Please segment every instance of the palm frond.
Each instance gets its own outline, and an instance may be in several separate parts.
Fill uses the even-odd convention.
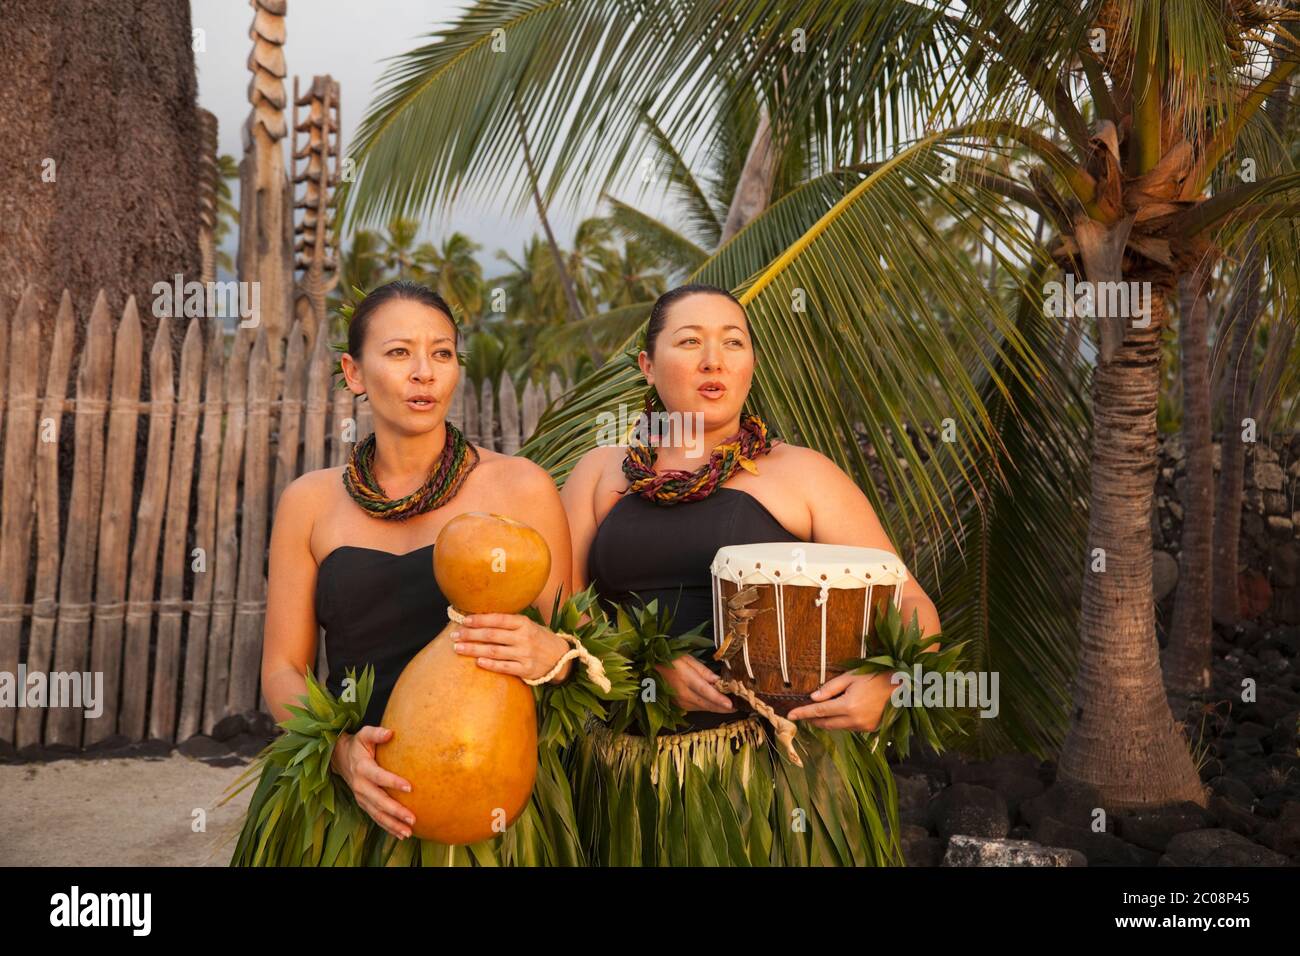
[[[770,208],[696,273],[702,279],[718,272],[717,263],[731,258],[729,286],[741,293],[757,345],[758,362],[751,402],[782,436],[814,447],[833,458],[864,487],[882,515],[885,496],[900,504],[897,517],[886,525],[904,555],[912,551],[921,533],[940,534],[953,493],[947,474],[926,461],[950,456],[966,481],[977,449],[988,460],[996,437],[972,376],[980,372],[1001,383],[993,361],[1002,346],[987,346],[990,325],[1009,349],[1017,350],[1018,336],[1005,307],[972,276],[969,261],[953,252],[936,222],[917,221],[915,193],[922,190],[957,223],[978,208],[980,221],[994,225],[1000,248],[1031,256],[1022,223],[1006,213],[1003,201],[972,182],[942,181],[930,139],[859,180],[792,242],[785,231],[819,202],[816,188]],[[544,418],[524,451],[559,477],[595,442],[596,414],[623,404],[637,410],[644,379],[630,363],[611,363],[577,387],[562,407]],[[875,489],[861,442],[865,438],[878,449],[887,449],[908,423],[936,423],[951,417],[961,436],[961,452],[951,445],[919,451],[906,442],[897,454],[879,455],[888,488]],[[746,275],[755,248],[778,251],[756,271]],[[932,318],[936,305],[953,318],[945,327]],[[775,241],[759,237],[769,227],[779,235]]]
[[[670,193],[683,209],[685,219],[698,242],[711,249],[718,244],[723,224],[709,195],[693,173],[689,164],[656,120],[643,109],[642,118],[651,144],[658,156],[652,167],[655,174],[648,178],[652,183],[661,178],[668,183]]]
[[[935,594],[945,632],[970,641],[968,657],[973,670],[998,673],[998,713],[993,719],[974,719],[967,747],[982,757],[1012,749],[1046,756],[1060,744],[1068,722],[1069,683],[1077,644],[1077,623],[1087,526],[1087,449],[1091,446],[1086,400],[1077,384],[1084,378],[1076,354],[1065,367],[1058,358],[1060,331],[1042,312],[1039,297],[1020,296],[1017,325],[1042,372],[1031,376],[1002,376],[1012,384],[1005,396],[987,379],[981,385],[981,395],[994,419],[1001,445],[999,467],[981,470],[1007,476],[982,488],[963,487],[957,512],[963,532],[960,550],[939,541],[926,550],[922,565],[940,564]],[[1052,272],[1042,269],[1028,286],[1038,287]]]
[[[606,194],[605,199],[610,205],[612,210],[609,219],[613,227],[625,238],[641,243],[654,258],[668,268],[670,272],[685,274],[695,271],[708,257],[708,252],[663,222],[632,206]]]
[[[579,321],[546,328],[538,334],[537,349],[541,355],[561,355],[583,347],[589,329],[598,347],[608,354],[614,352],[645,323],[653,306],[653,300],[615,308],[588,316]]]

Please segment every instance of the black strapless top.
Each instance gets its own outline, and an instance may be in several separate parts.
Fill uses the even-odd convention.
[[[363,725],[379,725],[392,689],[405,666],[448,623],[448,605],[433,576],[432,559],[434,544],[401,555],[357,546],[342,546],[329,553],[318,567],[315,607],[318,622],[325,630],[325,644],[329,674],[325,687],[338,697],[348,667],[355,667],[358,679],[367,663],[375,667],[374,685]]]
[[[798,542],[804,540],[789,532],[757,499],[743,491],[722,487],[703,500],[662,507],[636,494],[625,495],[608,513],[598,528],[589,550],[588,575],[607,611],[617,604],[648,602],[655,599],[673,614],[671,632],[675,637],[704,622],[703,636],[713,640],[712,578],[709,569],[717,550],[723,546],[771,542]],[[745,716],[740,707],[735,715],[701,711],[687,712],[692,729],[705,729]],[[721,665],[706,661],[716,672]]]

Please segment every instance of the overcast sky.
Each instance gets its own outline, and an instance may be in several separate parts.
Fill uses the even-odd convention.
[[[422,37],[452,23],[464,5],[450,0],[289,0],[286,19],[286,95],[291,98],[293,75],[299,76],[302,89],[309,87],[312,75],[330,73],[340,84],[344,150],[353,140],[357,126],[386,67],[385,59],[407,51],[423,43]],[[203,30],[204,50],[195,52],[199,83],[199,103],[218,117],[220,151],[239,159],[242,154],[240,130],[249,113],[247,61],[251,45],[248,33],[254,11],[244,0],[192,0],[192,27]],[[503,248],[517,259],[526,240],[541,228],[530,208],[516,218],[466,199],[442,221],[424,222],[426,237],[438,241],[451,231],[462,231],[484,246],[478,256],[488,276],[500,273],[505,266],[495,258],[496,249]],[[549,212],[561,246],[571,246],[575,226],[582,218],[604,212],[595,205],[580,209],[566,208],[558,202]]]

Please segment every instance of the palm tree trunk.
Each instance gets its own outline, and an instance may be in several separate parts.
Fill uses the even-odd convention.
[[[1128,323],[1112,361],[1098,364],[1093,381],[1093,437],[1087,569],[1083,584],[1080,645],[1071,723],[1060,754],[1058,777],[1062,782],[1088,785],[1106,807],[1117,809],[1161,805],[1187,800],[1204,805],[1205,797],[1185,742],[1178,732],[1162,685],[1154,626],[1150,517],[1156,466],[1156,416],[1161,359],[1160,334],[1167,315],[1164,289],[1152,290],[1149,326],[1139,329]]]
[[[1267,434],[1271,429],[1272,418],[1279,404],[1279,397],[1275,394],[1288,361],[1294,342],[1296,328],[1294,321],[1279,317],[1274,324],[1263,363],[1253,391],[1252,406],[1252,415],[1261,434]]]
[[[768,110],[763,108],[732,199],[719,243],[724,244],[767,207],[772,191],[776,168],[776,153]]]
[[[532,158],[522,111],[516,102],[514,106],[529,181],[548,246],[552,254],[570,312],[571,321],[580,322],[585,318],[571,275],[565,265],[563,256],[553,233],[539,186],[537,172]],[[599,361],[599,352],[591,331],[587,329],[584,337],[593,360]]]
[[[1207,690],[1210,682],[1211,644],[1212,533],[1214,513],[1214,482],[1212,457],[1208,335],[1208,268],[1200,268],[1180,283],[1180,342],[1183,384],[1183,440],[1186,458],[1186,474],[1183,493],[1184,514],[1179,575],[1171,633],[1163,664],[1166,687],[1176,693],[1189,694]]]
[[[1290,355],[1296,329],[1295,320],[1289,316],[1284,319],[1280,317],[1275,327],[1275,334],[1271,337],[1259,380],[1253,390],[1252,415],[1256,422],[1258,432],[1264,434],[1270,430],[1271,420],[1278,403],[1275,393]],[[1265,108],[1283,142],[1292,142],[1296,112],[1291,95],[1292,83],[1281,86],[1270,95]],[[1282,4],[1294,10],[1294,2]]]
[[[1213,534],[1213,618],[1221,623],[1234,625],[1239,617],[1238,594],[1238,553],[1244,480],[1245,445],[1242,439],[1243,419],[1249,414],[1249,395],[1254,369],[1254,333],[1260,305],[1259,287],[1262,274],[1262,263],[1253,226],[1247,238],[1248,250],[1242,267],[1239,291],[1228,317],[1231,340],[1224,386],[1225,408],[1221,438],[1221,468],[1216,498],[1218,505]]]
[[[1214,577],[1213,618],[1225,624],[1235,624],[1239,616],[1238,589],[1238,557],[1244,477],[1245,448],[1242,439],[1243,419],[1252,413],[1250,398],[1254,379],[1254,349],[1256,330],[1261,307],[1260,290],[1263,262],[1257,243],[1257,229],[1252,225],[1246,239],[1247,250],[1241,273],[1241,287],[1236,297],[1237,306],[1229,311],[1231,341],[1225,386],[1226,404],[1221,440],[1221,469],[1217,500],[1219,505],[1214,526]],[[1282,83],[1270,94],[1263,107],[1266,116],[1280,137],[1285,137],[1290,116],[1290,83]],[[1255,430],[1258,435],[1261,430],[1256,418]],[[1274,39],[1284,39],[1279,31]]]

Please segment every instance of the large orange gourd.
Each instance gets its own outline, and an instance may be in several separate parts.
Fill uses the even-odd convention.
[[[398,678],[385,710],[381,725],[394,731],[391,740],[376,748],[377,763],[411,783],[412,792],[387,791],[416,815],[412,835],[445,844],[462,845],[494,837],[519,816],[530,798],[537,769],[537,723],[533,690],[517,677],[480,668],[475,658],[455,653],[448,633],[459,626],[451,622],[411,660]],[[472,511],[451,519],[439,534],[434,547],[434,574],[439,588],[452,606],[464,613],[519,613],[534,601],[550,575],[550,552],[543,537],[530,526],[500,515]]]

